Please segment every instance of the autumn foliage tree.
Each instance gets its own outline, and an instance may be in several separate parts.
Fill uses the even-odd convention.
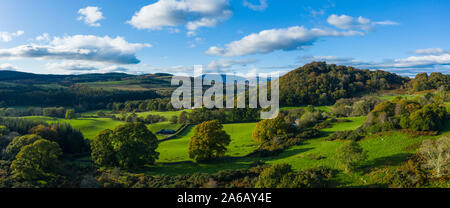
[[[188,153],[191,158],[197,161],[202,161],[220,157],[224,156],[228,146],[231,141],[230,136],[222,129],[223,127],[217,119],[212,121],[208,121],[197,125],[194,130],[194,134],[191,138],[189,142]]]
[[[252,134],[253,139],[257,142],[261,143],[271,141],[275,136],[286,135],[288,132],[288,125],[280,115],[279,117],[272,119],[261,120],[256,126]]]
[[[43,138],[38,135],[30,134],[32,135],[26,135],[14,138],[12,142],[10,142],[4,151],[6,158],[13,160],[20,151],[24,146],[32,144],[36,141],[41,139]]]

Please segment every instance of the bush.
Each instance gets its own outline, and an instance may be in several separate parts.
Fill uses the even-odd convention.
[[[408,161],[397,169],[389,178],[390,183],[390,187],[397,188],[415,188],[419,187],[424,184],[426,180],[426,176],[424,172],[420,169],[418,164],[412,160],[408,160]]]
[[[270,167],[265,169],[259,176],[256,181],[255,186],[257,188],[322,188],[327,186],[327,179],[333,178],[333,172],[330,168],[322,167],[314,168],[298,172],[293,171],[290,165],[286,164],[275,164]]]
[[[364,137],[361,131],[363,130],[358,129],[354,131],[338,131],[334,133],[334,134],[330,136],[329,140],[333,141],[334,140],[345,140],[358,141]]]
[[[414,112],[409,116],[409,126],[412,130],[419,131],[433,131],[440,130],[442,127],[447,118],[447,112],[445,108],[445,107],[437,105],[438,104],[431,104],[425,106],[421,109]]]
[[[346,173],[353,170],[363,161],[367,159],[367,152],[363,150],[359,144],[357,142],[353,141],[349,141],[341,145],[337,150],[336,155],[338,160],[344,165]]]

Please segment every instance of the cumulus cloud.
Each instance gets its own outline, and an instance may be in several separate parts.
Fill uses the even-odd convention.
[[[90,35],[75,35],[73,36],[55,37],[47,44],[43,45],[33,44],[21,45],[13,48],[5,49],[0,49],[0,58],[35,58],[56,59],[79,60],[114,63],[117,64],[136,64],[140,62],[137,58],[135,54],[137,51],[145,47],[151,47],[151,44],[131,43],[127,42],[124,38],[120,37],[112,38],[108,36],[101,37]]]
[[[17,67],[11,64],[7,64],[8,63],[4,64],[0,64],[0,70],[15,71],[17,70]]]
[[[305,63],[315,61],[327,61],[325,62],[341,65],[347,65],[356,67],[360,68],[375,69],[380,69],[390,71],[400,72],[400,74],[408,76],[423,72],[429,72],[431,71],[436,72],[440,72],[450,74],[450,53],[446,52],[441,53],[443,54],[435,55],[430,55],[412,56],[404,58],[392,59],[387,59],[383,61],[374,62],[370,62],[358,60],[353,58],[340,57],[332,56],[306,56],[300,57],[300,60]]]
[[[24,34],[24,31],[19,30],[19,31],[13,33],[7,32],[0,32],[0,41],[5,42],[9,42],[13,40],[13,38],[18,37]]]
[[[120,65],[112,65],[107,63],[91,62],[81,61],[77,61],[69,60],[71,61],[51,62],[45,64],[46,68],[51,70],[54,71],[60,71],[64,73],[70,74],[87,73],[101,73],[122,72],[127,72],[128,68],[125,67]]]
[[[450,53],[444,53],[446,54],[435,55],[415,56],[411,56],[406,58],[393,60],[393,63],[388,63],[387,62],[386,67],[394,67],[398,68],[407,67],[423,67],[437,65],[449,65],[450,63]]]
[[[101,24],[97,22],[99,21],[103,19],[104,19],[103,13],[101,12],[99,7],[88,6],[88,7],[80,9],[78,12],[78,13],[80,16],[78,18],[79,21],[83,21],[90,26],[95,27],[99,27],[100,25]]]
[[[155,3],[143,7],[136,13],[128,23],[139,29],[143,29],[160,30],[165,27],[173,27],[183,25],[190,31],[194,31],[201,27],[212,27],[216,25],[220,22],[226,20],[232,16],[232,12],[229,4],[229,0],[179,0],[181,1],[173,0],[160,0]]]
[[[359,29],[367,31],[372,30],[373,27],[377,25],[398,25],[398,23],[391,21],[382,21],[374,22],[367,18],[362,17],[362,16],[356,18],[349,16],[345,15],[341,15],[339,16],[334,14],[330,16],[329,15],[327,22],[332,25],[338,28],[343,29]]]
[[[224,49],[216,46],[210,47],[206,52],[206,54],[220,56],[228,56],[226,57],[238,56],[261,53],[262,54],[268,53],[279,50],[289,51],[290,50],[299,50],[314,43],[319,37],[336,37],[343,36],[364,35],[364,33],[355,31],[343,31],[343,32],[332,30],[326,30],[315,28],[311,29],[307,29],[302,26],[295,26],[287,28],[266,30],[246,36],[240,40],[228,43]]]
[[[244,0],[243,3],[243,5],[253,10],[258,11],[265,11],[263,10],[267,9],[268,5],[266,0],[259,0],[259,4],[254,4],[248,1],[249,0]]]

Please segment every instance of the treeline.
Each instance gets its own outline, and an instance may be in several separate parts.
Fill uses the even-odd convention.
[[[435,89],[441,88],[444,90],[450,90],[450,75],[448,75],[436,72],[434,72],[429,75],[427,73],[423,73],[417,74],[415,78],[410,82],[410,88],[414,91],[421,91]]]
[[[405,84],[409,80],[393,73],[377,70],[379,71],[362,70],[351,67],[343,66],[338,66],[333,64],[329,65],[324,62],[313,62],[290,72],[280,78],[280,101],[281,105],[286,106],[317,105],[327,105],[334,104],[339,98],[351,98],[369,92],[374,92],[380,90],[398,88]]]
[[[42,138],[50,140],[58,143],[66,154],[84,153],[89,151],[88,143],[87,142],[80,131],[72,128],[69,124],[63,123],[48,124],[44,122],[25,119],[4,118],[0,117],[0,126],[1,132],[0,137],[1,143],[8,145],[11,142],[16,138],[22,136],[31,134],[41,136]]]
[[[157,99],[140,100],[136,100],[123,102],[119,102],[109,103],[106,105],[106,109],[114,111],[129,112],[134,112],[155,111],[171,111],[175,110],[172,105],[171,102],[170,98],[155,98]]]
[[[254,122],[259,120],[260,113],[260,109],[245,108],[239,109],[240,108],[228,109],[216,109],[198,108],[193,110],[189,112],[185,111],[178,116],[174,116],[169,119],[172,123],[187,124],[198,124],[207,121],[217,120],[221,123],[226,123],[249,122]]]
[[[3,107],[8,106],[59,106],[75,108],[78,112],[97,109],[105,109],[109,103],[120,102],[125,102],[129,100],[138,100],[158,98],[161,96],[153,91],[132,91],[108,90],[93,88],[81,85],[73,85],[69,87],[51,88],[40,87],[29,85],[2,84],[0,92],[0,103]]]
[[[33,116],[46,116],[60,118],[65,118],[68,111],[72,110],[71,108],[57,107],[39,108],[41,107],[29,107],[27,108],[0,108],[0,116],[8,117],[12,117]]]

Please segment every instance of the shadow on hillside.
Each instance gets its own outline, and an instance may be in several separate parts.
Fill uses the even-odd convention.
[[[202,173],[213,173],[217,172],[221,170],[234,169],[246,169],[250,168],[250,163],[261,161],[265,162],[273,160],[277,160],[290,157],[314,149],[312,148],[301,148],[299,149],[294,149],[286,150],[280,154],[276,156],[270,157],[250,157],[246,156],[242,157],[226,157],[207,162],[200,163],[196,163],[192,161],[166,162],[168,163],[158,163],[154,166],[150,166],[142,170],[134,171],[135,173],[141,172],[145,172],[149,171],[155,173],[171,175],[183,174]]]
[[[386,166],[395,166],[399,165],[409,159],[409,158],[414,155],[410,153],[401,153],[397,154],[389,156],[377,158],[371,161],[369,161],[365,164],[362,166],[365,168],[381,167]]]

